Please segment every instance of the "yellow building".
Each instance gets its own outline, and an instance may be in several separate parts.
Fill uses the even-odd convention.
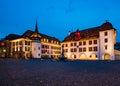
[[[9,40],[10,44],[10,57],[13,58],[23,58],[27,59],[34,58],[56,58],[60,57],[61,51],[60,41],[56,38],[54,37],[48,36],[44,34],[39,33],[38,30],[37,21],[36,24],[35,31],[28,30],[23,34],[19,36],[18,36],[9,35],[4,39]]]

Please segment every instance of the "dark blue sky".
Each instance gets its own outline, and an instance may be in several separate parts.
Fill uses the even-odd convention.
[[[63,40],[67,35],[69,30],[72,31],[76,31],[77,28],[81,29],[80,30],[93,27],[99,26],[105,22],[105,20],[109,20],[117,30],[117,41],[120,41],[120,0],[0,0],[0,38],[3,38],[10,33],[22,34],[23,33],[28,29],[33,30],[35,29],[36,17],[38,21],[39,31],[39,32],[45,34],[59,38],[61,40]]]

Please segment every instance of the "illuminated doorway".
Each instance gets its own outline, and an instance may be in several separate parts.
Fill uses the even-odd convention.
[[[72,60],[75,60],[76,59],[76,55],[74,53],[71,57]]]
[[[87,60],[87,58],[85,54],[81,54],[79,57],[80,60]]]
[[[91,60],[98,60],[98,56],[95,54],[91,54],[89,58]]]
[[[105,60],[111,60],[111,58],[110,54],[106,53],[104,55],[103,53],[102,59]]]

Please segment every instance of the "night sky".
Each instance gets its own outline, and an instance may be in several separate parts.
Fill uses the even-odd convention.
[[[68,35],[68,31],[76,31],[79,27],[79,30],[85,29],[102,25],[104,22],[105,24],[105,20],[107,20],[112,23],[112,24],[117,30],[117,41],[119,41],[120,43],[120,0],[0,0],[0,38],[4,38],[7,35],[11,33],[19,34],[19,35],[23,34],[26,30],[31,29],[29,30],[34,30],[35,28],[36,19],[37,19],[38,23],[39,32],[47,35],[55,37],[61,40],[61,41]]]

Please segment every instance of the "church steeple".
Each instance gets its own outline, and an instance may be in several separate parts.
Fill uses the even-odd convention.
[[[38,33],[40,33],[38,31],[38,27],[37,20],[36,21],[35,32]]]

